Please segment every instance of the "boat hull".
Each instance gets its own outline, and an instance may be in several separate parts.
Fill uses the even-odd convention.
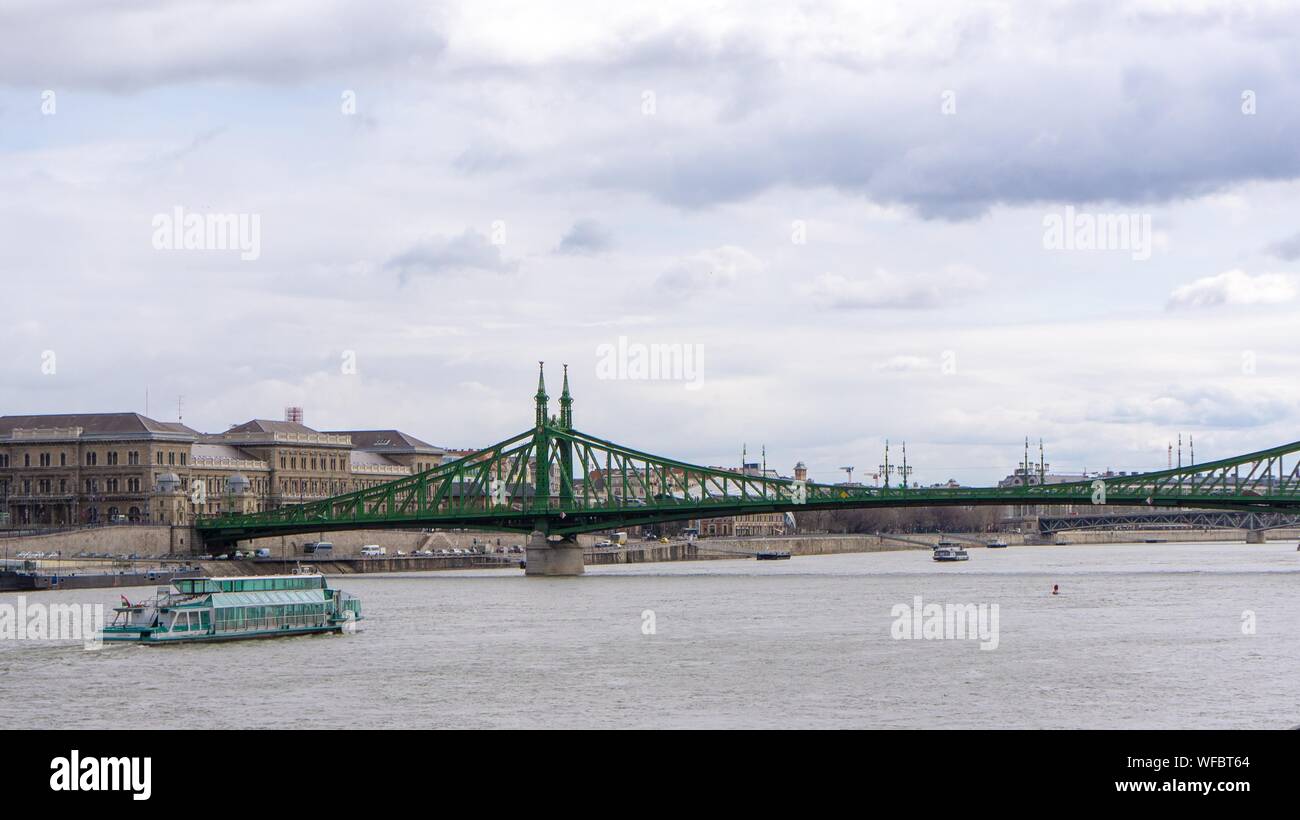
[[[357,621],[352,621],[316,627],[301,627],[233,633],[219,633],[160,638],[156,638],[150,633],[103,633],[103,642],[122,643],[131,643],[152,646],[158,646],[188,643],[222,642],[238,640],[262,639],[328,633],[342,633],[350,630],[349,623],[354,625]]]

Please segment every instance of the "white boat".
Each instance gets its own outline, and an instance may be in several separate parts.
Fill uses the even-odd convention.
[[[969,560],[968,552],[963,548],[959,546],[939,546],[934,549],[932,557],[934,561],[945,562]]]
[[[986,545],[987,548],[1004,548],[1008,547],[1008,543],[1000,538],[989,541]]]

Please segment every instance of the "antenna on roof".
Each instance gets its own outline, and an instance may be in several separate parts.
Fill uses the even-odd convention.
[[[183,395],[178,395],[178,400],[177,404],[178,408],[178,422],[183,422]]]
[[[145,416],[147,417],[149,414],[149,389],[146,385],[145,394]]]

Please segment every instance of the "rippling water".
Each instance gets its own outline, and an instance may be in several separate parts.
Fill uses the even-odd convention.
[[[594,568],[582,579],[535,579],[510,571],[453,572],[334,578],[331,582],[361,596],[367,617],[359,634],[155,648],[116,646],[90,652],[75,646],[0,640],[0,724],[9,727],[942,727],[1287,728],[1300,724],[1300,556],[1294,544],[1183,544],[976,548],[964,564],[934,564],[926,551],[799,557],[783,562],[719,561]],[[983,652],[975,641],[893,639],[891,608],[918,595],[927,603],[998,604],[1000,646]],[[28,601],[115,603],[120,589],[28,594]],[[643,611],[654,610],[656,635],[642,634]],[[1245,610],[1256,613],[1256,635],[1242,634]]]

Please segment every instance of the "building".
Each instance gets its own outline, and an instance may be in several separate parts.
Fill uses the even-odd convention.
[[[154,506],[155,490],[160,477],[191,469],[192,448],[201,435],[182,424],[159,422],[136,413],[28,415],[0,417],[0,508],[7,512],[10,526],[41,524],[51,526],[147,519],[157,514]]]
[[[7,526],[62,526],[103,523],[187,523],[196,515],[233,510],[252,512],[323,498],[373,486],[440,465],[444,451],[398,430],[318,431],[295,421],[251,420],[218,434],[204,434],[179,423],[160,422],[136,413],[0,416],[0,513],[7,513]]]
[[[775,512],[690,520],[688,526],[696,529],[700,536],[711,537],[782,536],[792,530],[794,525],[793,516],[785,513]],[[781,478],[777,471],[768,469],[756,462],[746,462],[742,468],[714,467],[709,469],[724,470],[750,476],[760,476],[770,478]],[[806,480],[806,469],[802,461],[795,466],[795,480]]]

